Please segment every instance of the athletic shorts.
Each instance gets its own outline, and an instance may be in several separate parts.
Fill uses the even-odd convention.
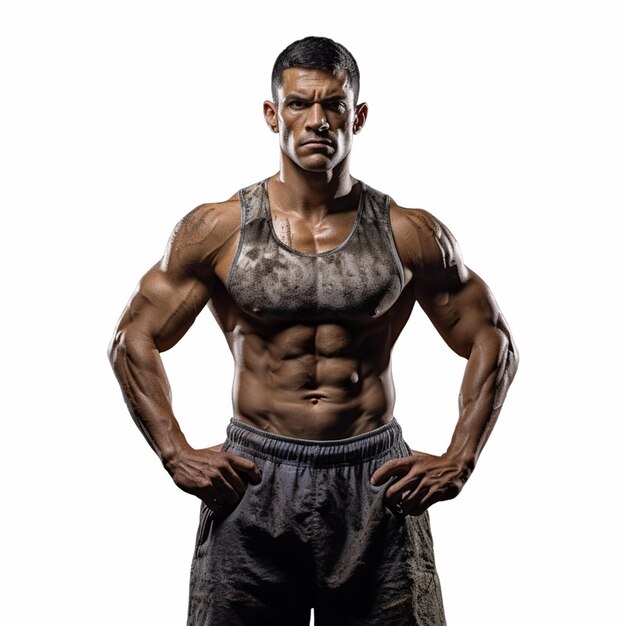
[[[232,419],[223,450],[253,460],[263,475],[259,485],[248,484],[241,501],[229,511],[214,513],[202,505],[191,574],[188,626],[309,626],[312,607],[316,626],[446,626],[438,576],[436,572],[428,514],[400,518],[385,507],[384,494],[390,483],[372,487],[369,477],[387,460],[411,454],[396,420],[368,433],[334,442],[305,440],[273,435]]]

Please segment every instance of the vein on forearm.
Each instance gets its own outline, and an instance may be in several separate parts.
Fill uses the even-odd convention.
[[[162,458],[175,443],[171,435],[176,436],[178,424],[173,415],[171,404],[171,389],[158,351],[153,341],[140,336],[127,333],[117,341],[113,360],[114,370],[122,388],[125,400],[133,419],[154,451]]]
[[[494,426],[515,373],[516,365],[515,349],[505,329],[498,327],[493,327],[484,331],[479,339],[473,344],[463,379],[459,399],[460,419],[452,439],[451,448],[467,450],[475,463]]]

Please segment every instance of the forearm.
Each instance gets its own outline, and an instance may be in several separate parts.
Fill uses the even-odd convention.
[[[188,444],[172,411],[170,386],[158,351],[153,341],[147,337],[127,332],[119,331],[112,342],[109,351],[109,358],[131,416],[146,439],[165,465],[182,447]]]
[[[459,458],[471,473],[496,422],[508,390],[517,369],[518,357],[516,349],[507,328],[494,326],[486,329],[477,336],[471,350],[462,383],[459,398],[459,420],[455,429],[447,454]]]

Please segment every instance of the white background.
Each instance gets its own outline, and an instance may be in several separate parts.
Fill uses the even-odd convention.
[[[467,263],[489,283],[511,326],[521,353],[520,370],[495,431],[470,482],[459,499],[435,506],[431,514],[449,626],[624,625],[623,404],[624,310],[621,217],[625,207],[625,21],[620,2],[385,2],[374,12],[366,2],[317,3],[101,2],[3,2],[0,11],[1,115],[0,160],[2,224],[2,416],[0,565],[2,576],[2,625],[173,625],[185,622],[188,576],[199,502],[176,489],[129,417],[105,355],[116,320],[142,274],[158,259],[178,218],[203,201],[218,201],[277,170],[277,143],[260,116],[274,58],[291,41],[310,34],[331,36],[355,54],[362,71],[362,99],[370,104],[370,118],[353,151],[352,173],[406,206],[427,208],[445,222],[460,241]],[[413,448],[434,452],[444,451],[456,418],[456,397],[464,362],[449,351],[417,308],[393,355],[398,397],[396,413]],[[191,443],[199,447],[220,442],[230,415],[231,356],[208,311],[165,359],[174,391],[175,409]]]

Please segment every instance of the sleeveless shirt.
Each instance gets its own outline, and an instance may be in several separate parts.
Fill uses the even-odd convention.
[[[306,321],[376,318],[386,312],[398,298],[404,286],[404,271],[394,243],[389,216],[390,197],[361,183],[361,192],[355,222],[349,237],[333,249],[317,253],[310,253],[294,250],[280,240],[274,230],[270,210],[266,179],[240,190],[241,220],[239,245],[226,282],[227,291],[238,306],[251,316],[270,319]]]

